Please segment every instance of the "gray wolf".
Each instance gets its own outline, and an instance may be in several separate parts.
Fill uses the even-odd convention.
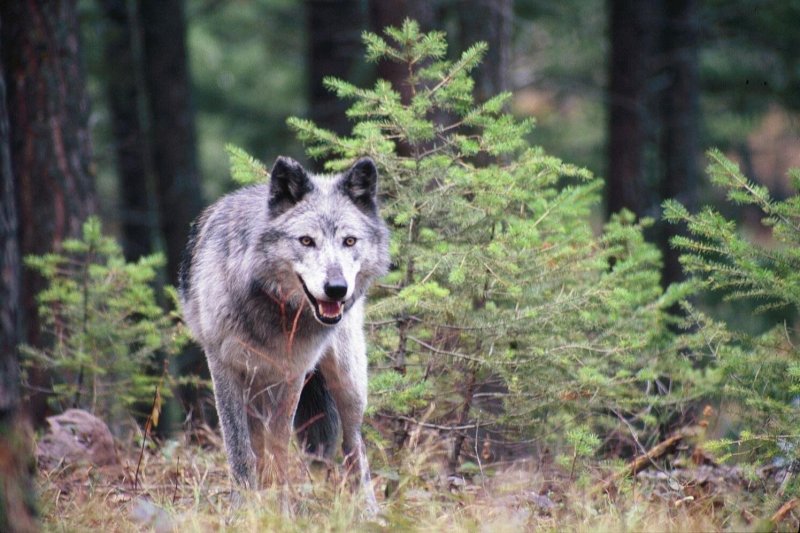
[[[306,450],[328,459],[334,455],[340,429],[345,463],[363,485],[368,505],[374,510],[375,505],[361,428],[367,397],[367,362],[363,323],[366,292],[371,283],[389,269],[388,230],[378,211],[377,168],[370,158],[359,159],[349,170],[334,176],[312,175],[291,158],[279,157],[273,166],[268,184],[247,187],[225,196],[206,209],[192,225],[179,276],[179,293],[186,324],[205,351],[213,382],[216,404],[232,478],[241,486],[254,488],[271,478],[285,481],[287,454],[294,428]]]

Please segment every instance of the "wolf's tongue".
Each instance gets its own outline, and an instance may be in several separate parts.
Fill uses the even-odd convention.
[[[334,317],[338,316],[341,312],[341,308],[342,306],[341,302],[335,302],[319,300],[318,302],[321,314],[328,317]]]

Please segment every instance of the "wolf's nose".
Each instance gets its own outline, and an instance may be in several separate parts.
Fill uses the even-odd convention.
[[[342,278],[338,279],[334,279],[329,282],[326,282],[324,286],[324,291],[327,297],[335,300],[339,300],[345,297],[347,290],[347,282]]]

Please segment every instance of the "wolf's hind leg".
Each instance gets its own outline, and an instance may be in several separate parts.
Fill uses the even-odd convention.
[[[294,419],[294,426],[298,440],[306,453],[324,461],[332,459],[336,452],[339,430],[339,418],[332,396],[328,390],[320,369],[316,369],[306,378],[300,397]]]

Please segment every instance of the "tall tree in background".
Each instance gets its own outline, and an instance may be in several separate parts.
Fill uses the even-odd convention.
[[[10,132],[6,101],[5,75],[0,61],[0,448],[3,452],[0,461],[0,531],[35,531],[32,481],[30,443],[25,420],[21,412],[18,357],[18,344],[20,340],[20,259],[18,243],[18,226],[10,148]],[[0,32],[4,31],[7,20],[4,16],[0,20]]]
[[[20,255],[47,253],[57,248],[64,239],[79,235],[83,221],[95,210],[95,201],[88,122],[89,108],[81,53],[75,0],[38,0],[27,2],[0,2],[0,20],[4,21],[0,43],[8,84],[7,102],[10,128],[10,149],[12,168],[15,177],[18,219],[24,221],[19,227]],[[35,296],[44,286],[43,278],[29,271],[22,271],[21,297],[22,341],[39,346],[47,340],[41,337]],[[46,413],[43,397],[35,394],[29,407],[38,418]],[[41,376],[34,372],[30,376],[35,385],[43,385]]]
[[[626,208],[641,216],[650,205],[644,175],[644,156],[648,132],[647,119],[649,53],[655,40],[654,13],[657,7],[657,0],[608,0],[610,43],[608,106],[608,168],[606,194],[607,213],[613,213]]]
[[[658,218],[659,206],[664,199],[677,198],[684,204],[692,205],[696,195],[698,145],[698,24],[695,0],[609,0],[610,29],[609,128],[607,194],[608,213],[614,213],[625,207],[640,216],[646,215]],[[675,235],[676,227],[658,222],[656,236],[664,257],[663,281],[665,285],[682,278],[677,252],[669,244],[670,238]]]
[[[186,26],[183,0],[138,0],[139,20],[142,30],[143,67],[148,104],[147,116],[159,224],[167,259],[167,280],[176,287],[180,261],[191,223],[204,206],[198,165],[194,110],[191,94],[186,37]],[[209,375],[205,359],[198,346],[191,345],[178,357],[174,371],[179,376],[195,375],[208,379]],[[197,419],[213,421],[211,402],[192,385],[181,388],[180,396],[185,409]],[[176,419],[174,411],[168,403],[165,419],[159,430],[169,434]]]
[[[139,11],[143,37],[144,74],[149,104],[149,120],[160,227],[165,243],[169,282],[176,284],[181,254],[185,244],[190,224],[202,209],[203,203],[197,158],[194,112],[192,105],[186,43],[186,31],[183,0],[139,0]]]
[[[430,31],[436,27],[437,15],[437,2],[428,0],[394,0],[390,2],[383,0],[369,0],[369,20],[371,31],[383,35],[383,29],[388,26],[400,27],[406,18],[411,18],[418,22],[422,31]],[[380,60],[377,66],[377,72],[378,78],[390,81],[395,89],[401,94],[403,103],[407,103],[411,96],[411,87],[404,82],[407,75],[406,66],[400,63],[386,60]]]
[[[318,124],[339,134],[348,134],[350,126],[346,116],[347,102],[340,99],[323,85],[324,78],[330,76],[356,83],[355,78],[361,64],[364,50],[361,39],[361,34],[366,28],[366,16],[360,0],[307,0],[306,5],[307,31],[309,42],[309,83],[310,87],[309,104],[311,119]]]
[[[457,13],[460,29],[460,49],[465,50],[479,40],[486,42],[489,46],[484,62],[474,72],[475,83],[475,97],[480,103],[499,93],[509,90],[510,84],[511,38],[513,18],[513,0],[459,0]]]
[[[153,252],[154,207],[148,181],[150,177],[146,136],[141,113],[144,100],[140,86],[139,75],[141,71],[137,51],[135,15],[128,0],[98,0],[103,16],[103,43],[104,79],[113,135],[113,142],[121,196],[120,201],[121,205],[122,245],[127,260],[134,260]]]
[[[669,0],[664,3],[664,14],[662,26],[662,54],[666,84],[662,88],[660,157],[663,167],[659,199],[676,199],[691,210],[695,204],[698,174],[699,141],[698,134],[699,81],[698,70],[698,43],[699,23],[697,16],[695,0]],[[664,256],[663,281],[664,285],[680,280],[682,276],[678,250],[672,248],[668,242],[677,232],[676,224],[662,226],[659,236],[661,249]]]

